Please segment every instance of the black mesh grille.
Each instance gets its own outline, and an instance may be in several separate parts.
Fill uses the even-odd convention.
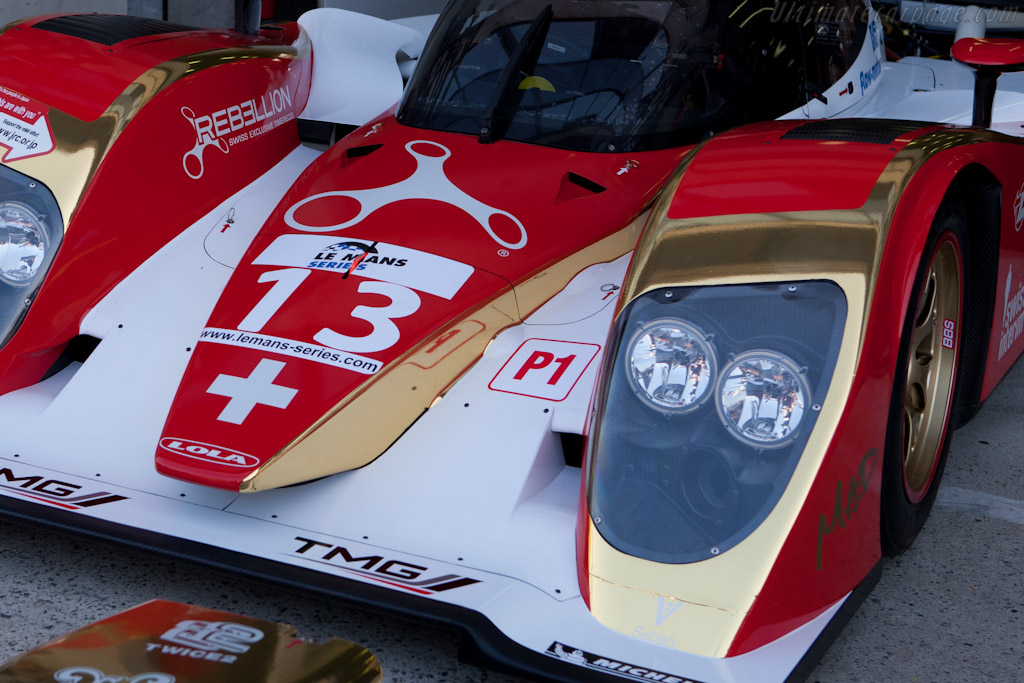
[[[52,18],[36,24],[32,28],[46,30],[109,46],[125,40],[141,37],[196,30],[195,28],[146,18],[115,15],[85,14]]]
[[[895,120],[871,119],[835,119],[810,122],[791,130],[780,139],[789,140],[833,141],[881,144],[891,144],[902,135],[936,125],[931,123]]]

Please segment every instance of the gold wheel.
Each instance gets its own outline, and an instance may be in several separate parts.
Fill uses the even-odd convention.
[[[911,503],[921,502],[929,490],[942,452],[953,392],[959,342],[963,292],[961,257],[956,239],[950,235],[940,240],[933,254],[926,278],[923,282],[911,333],[903,414],[903,477],[906,496]]]

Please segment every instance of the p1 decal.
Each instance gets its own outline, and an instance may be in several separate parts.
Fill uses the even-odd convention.
[[[422,595],[432,595],[437,593],[480,583],[480,580],[453,574],[440,575],[429,578],[420,578],[430,571],[428,567],[421,566],[395,559],[389,559],[371,552],[365,555],[346,547],[302,537],[294,537],[302,544],[293,553],[310,561],[327,565],[353,573],[363,578],[375,581]]]
[[[493,390],[561,402],[567,397],[602,347],[595,344],[539,339],[529,339],[522,344],[491,381],[488,387]]]
[[[204,461],[232,467],[249,468],[256,467],[260,461],[254,456],[238,452],[230,449],[209,444],[170,437],[165,437],[159,443],[160,447],[172,453]]]
[[[281,409],[286,409],[297,393],[297,389],[276,384],[273,382],[284,368],[286,363],[263,358],[247,377],[220,374],[208,388],[207,393],[226,397],[230,399],[218,417],[219,421],[240,425],[245,421],[257,405],[265,405]]]
[[[227,155],[232,146],[248,141],[294,119],[292,96],[287,86],[273,89],[259,97],[259,103],[255,98],[216,111],[210,114],[197,116],[191,107],[181,107],[182,116],[191,124],[196,136],[196,141],[192,149],[185,153],[182,160],[184,171],[190,178],[198,180],[204,175],[205,169],[203,152],[207,147],[214,146]]]
[[[660,683],[700,683],[690,678],[675,676],[664,672],[610,659],[572,647],[556,641],[552,643],[544,653],[548,656],[589,669],[599,671],[603,673],[616,675],[623,678],[645,682],[656,681]]]
[[[49,109],[40,103],[15,91],[0,86],[0,147],[6,147],[7,151],[0,160],[6,162],[47,154],[54,149],[53,137],[47,117]]]
[[[15,495],[69,510],[76,510],[129,499],[125,496],[118,495],[103,491],[88,493],[81,493],[82,487],[76,484],[55,480],[42,475],[17,475],[11,468],[3,467],[0,471],[0,492],[10,495]]]
[[[356,225],[375,212],[383,207],[403,200],[414,199],[434,200],[449,204],[464,211],[478,223],[496,243],[506,248],[516,250],[525,247],[528,238],[525,228],[520,220],[508,212],[487,205],[471,196],[456,186],[443,171],[444,162],[453,154],[450,149],[438,143],[427,140],[415,140],[406,144],[405,148],[415,159],[417,167],[413,174],[405,179],[387,186],[360,190],[345,190],[324,192],[302,199],[287,210],[284,221],[294,229],[309,232],[332,232]],[[361,208],[356,216],[339,224],[324,226],[313,226],[302,223],[296,219],[296,213],[301,207],[326,197],[342,197],[356,200]],[[519,231],[519,240],[514,243],[501,239],[494,231],[490,221],[499,216],[510,220]]]
[[[473,266],[429,253],[392,244],[352,239],[340,241],[335,237],[307,235],[285,235],[278,238],[253,260],[253,264],[307,269],[346,275],[357,260],[356,271],[362,277],[405,286],[415,290],[448,299],[454,297],[473,273]]]

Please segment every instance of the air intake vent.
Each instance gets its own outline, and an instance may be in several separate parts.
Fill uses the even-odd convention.
[[[896,120],[872,119],[837,119],[810,122],[791,130],[780,138],[786,140],[830,141],[882,144],[887,145],[892,144],[899,136],[936,125],[931,123]]]
[[[195,28],[146,18],[115,15],[86,14],[51,18],[35,24],[33,28],[50,31],[109,46],[129,39],[195,30]]]
[[[581,175],[571,172],[567,172],[562,178],[557,196],[555,200],[556,204],[562,202],[596,195],[606,191],[605,187]]]

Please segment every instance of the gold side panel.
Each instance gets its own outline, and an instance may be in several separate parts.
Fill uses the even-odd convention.
[[[303,39],[296,47],[266,46],[212,50],[171,60],[148,70],[127,87],[95,121],[82,121],[51,107],[48,116],[54,139],[54,150],[46,155],[9,162],[5,165],[42,182],[53,192],[61,212],[66,230],[83,195],[103,159],[125,128],[146,104],[176,81],[205,69],[233,61],[256,58],[277,59],[291,59],[309,56],[310,46],[303,33]]]
[[[488,343],[502,330],[519,322],[559,292],[581,271],[591,265],[611,261],[632,250],[647,217],[646,212],[629,226],[536,274],[490,302],[468,313],[419,344],[381,373],[368,380],[243,482],[241,492],[252,492],[285,486],[364,466],[380,455],[481,357]],[[364,429],[366,424],[373,424],[374,429]]]
[[[839,355],[826,400],[795,471],[783,495],[769,516],[742,542],[715,558],[688,564],[663,564],[637,558],[616,550],[603,539],[597,526],[590,519],[587,563],[592,614],[606,626],[635,637],[703,656],[724,657],[764,584],[817,475],[849,396],[864,340],[868,312],[877,286],[878,268],[896,205],[910,180],[928,159],[947,148],[979,142],[1006,142],[1006,137],[984,131],[945,130],[923,136],[897,153],[880,176],[865,205],[857,210],[755,214],[674,220],[667,217],[668,207],[694,155],[683,163],[654,208],[652,222],[640,241],[619,302],[619,311],[635,297],[658,288],[828,279],[840,286],[846,296],[848,308]]]

